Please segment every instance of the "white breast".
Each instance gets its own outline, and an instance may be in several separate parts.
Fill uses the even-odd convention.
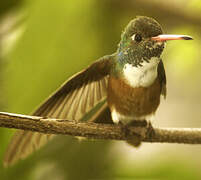
[[[129,84],[130,85],[133,87],[147,87],[153,83],[157,76],[157,67],[160,60],[158,57],[152,57],[149,62],[143,61],[144,62],[140,64],[143,66],[140,66],[136,67],[131,64],[125,64],[123,68],[123,73],[124,77]]]

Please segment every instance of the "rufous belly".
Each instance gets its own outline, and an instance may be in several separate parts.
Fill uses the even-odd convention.
[[[147,116],[153,114],[156,110],[160,102],[160,96],[161,90],[160,83],[158,77],[153,83],[153,84],[148,87],[132,87],[126,83],[124,79],[118,79],[114,77],[110,77],[109,79],[108,86],[108,104],[112,113],[113,110],[124,116],[140,118],[141,117]]]

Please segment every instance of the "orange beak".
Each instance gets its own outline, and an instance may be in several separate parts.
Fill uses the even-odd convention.
[[[161,34],[163,35],[159,35],[151,38],[152,40],[156,41],[160,41],[175,40],[193,40],[193,38],[189,36],[185,35],[175,35],[165,34]]]

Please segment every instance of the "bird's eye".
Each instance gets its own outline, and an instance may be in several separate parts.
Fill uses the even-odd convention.
[[[142,36],[139,34],[135,34],[131,37],[132,39],[133,40],[137,42],[140,42],[142,40]]]

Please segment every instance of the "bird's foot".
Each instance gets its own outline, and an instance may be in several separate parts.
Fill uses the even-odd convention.
[[[143,138],[141,134],[142,133],[136,133],[138,132],[132,131],[128,128],[130,127],[134,127],[138,128],[138,127],[147,129],[151,129],[152,127],[151,122],[150,122],[146,120],[135,120],[130,123],[126,125],[123,125],[122,123],[122,131],[123,131],[126,138],[127,138],[126,142],[130,145],[135,147],[139,147],[141,144],[141,142]]]
[[[121,124],[121,128],[123,133],[127,140],[126,141],[127,143],[135,147],[136,147],[140,146],[141,142],[141,136],[139,134],[132,131],[130,131],[129,127],[131,126],[129,125]]]
[[[154,128],[153,127],[150,121],[148,121],[147,128],[147,133],[145,133],[149,136],[154,136],[155,134]]]

